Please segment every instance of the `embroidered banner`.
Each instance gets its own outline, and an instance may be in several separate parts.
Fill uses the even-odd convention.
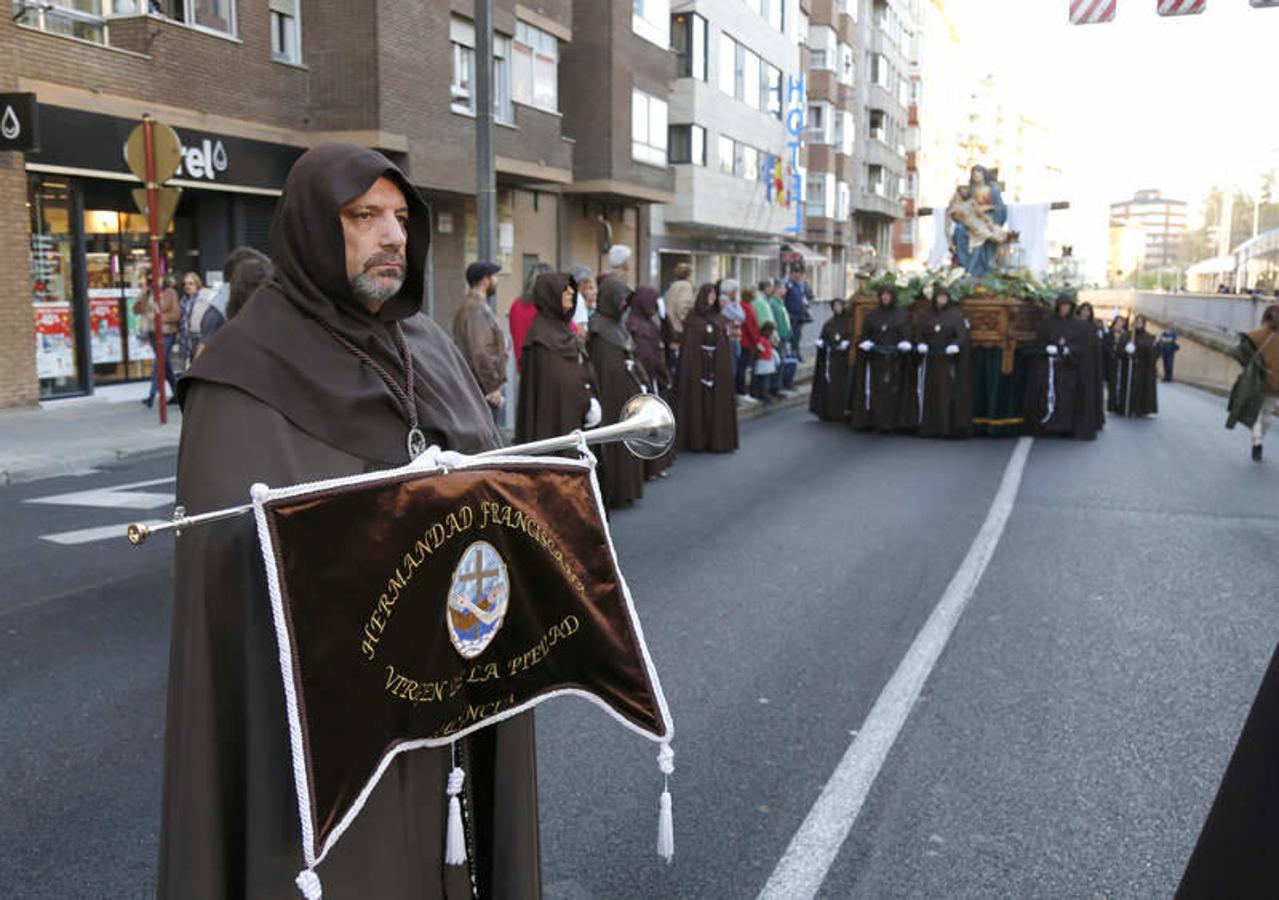
[[[414,748],[443,746],[555,696],[574,693],[597,703],[627,727],[656,741],[669,742],[673,725],[626,585],[618,568],[590,461],[509,457],[481,460],[449,454],[449,472],[413,468],[276,490],[255,485],[253,498],[274,610],[288,710],[304,850],[308,866],[316,866],[350,824],[394,755]]]

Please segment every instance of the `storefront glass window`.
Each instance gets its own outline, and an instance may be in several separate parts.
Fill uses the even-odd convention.
[[[41,398],[81,392],[84,388],[76,342],[76,313],[74,301],[73,243],[71,191],[68,182],[33,179],[29,193],[30,229],[30,264],[35,335],[36,366]]]
[[[149,377],[149,362],[154,356],[150,340],[151,323],[134,311],[135,302],[146,286],[149,269],[146,220],[139,212],[92,209],[84,212],[90,344],[90,353],[96,385]]]

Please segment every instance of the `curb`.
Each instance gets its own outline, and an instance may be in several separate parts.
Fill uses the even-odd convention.
[[[135,459],[176,449],[178,443],[176,439],[154,445],[129,448],[114,448],[65,454],[53,459],[46,458],[27,464],[21,461],[0,466],[0,485],[17,485],[51,478],[86,474],[104,465]]]

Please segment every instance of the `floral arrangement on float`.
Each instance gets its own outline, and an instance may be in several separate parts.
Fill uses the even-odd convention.
[[[992,272],[977,280],[960,266],[922,270],[921,272],[886,271],[866,282],[863,293],[875,296],[884,286],[897,290],[897,304],[909,307],[922,298],[930,302],[936,284],[943,283],[949,288],[953,300],[958,302],[971,297],[989,297],[1006,296],[1050,306],[1061,288],[1039,280],[1029,269],[1020,269]]]

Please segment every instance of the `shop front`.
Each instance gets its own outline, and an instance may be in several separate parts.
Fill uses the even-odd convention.
[[[41,150],[26,155],[36,367],[41,399],[89,394],[96,386],[150,378],[153,359],[151,324],[137,303],[149,282],[151,268],[146,219],[135,206],[130,192],[139,185],[125,165],[123,147],[138,121],[42,104],[40,108]],[[161,274],[177,278],[194,271],[207,286],[222,282],[222,262],[232,248],[245,244],[265,251],[270,220],[287,172],[304,148],[176,128],[183,149],[182,162],[170,184],[183,188],[183,194],[162,241]]]

